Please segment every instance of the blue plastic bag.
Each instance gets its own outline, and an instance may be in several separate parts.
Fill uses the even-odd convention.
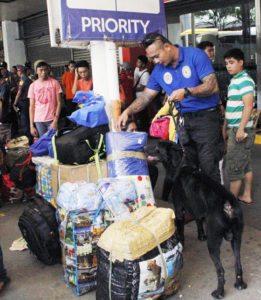
[[[93,91],[87,91],[89,92],[83,91],[77,91],[72,101],[73,102],[79,104],[86,104],[88,102],[92,101],[94,99],[95,95]],[[97,95],[96,96],[97,98]]]
[[[32,156],[41,156],[48,155],[49,153],[49,144],[51,143],[52,137],[55,133],[56,129],[52,128],[48,131],[38,139],[35,143],[30,146],[30,150],[32,154]]]
[[[92,92],[88,92],[85,94],[88,94],[87,101],[84,107],[74,112],[68,117],[70,121],[74,122],[79,125],[92,128],[99,126],[108,124],[109,123],[107,115],[105,109],[105,104],[104,99],[102,96],[96,95]]]

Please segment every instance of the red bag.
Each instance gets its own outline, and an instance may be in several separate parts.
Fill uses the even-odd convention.
[[[149,134],[150,132],[150,136],[162,139],[164,140],[168,140],[169,138],[169,131],[170,117],[168,116],[165,116],[158,118],[153,121],[150,127]]]

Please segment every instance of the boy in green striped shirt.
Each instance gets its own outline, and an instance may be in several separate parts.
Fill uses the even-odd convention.
[[[250,118],[253,110],[254,102],[255,83],[244,69],[244,53],[239,49],[234,48],[225,53],[224,58],[226,67],[229,74],[233,76],[228,89],[228,99],[226,109],[226,118],[224,130],[225,134],[228,135],[226,163],[226,169],[230,184],[230,190],[243,204],[252,204],[252,199],[251,195],[252,191],[252,187],[253,175],[251,163],[251,151],[253,147],[255,135],[253,127],[253,120]],[[243,194],[239,196],[242,181],[244,181],[244,189]]]

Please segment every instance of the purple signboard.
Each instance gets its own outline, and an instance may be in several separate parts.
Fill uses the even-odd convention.
[[[163,0],[77,0],[61,0],[62,18],[62,41],[83,40],[102,40],[125,41],[137,41],[142,39],[147,33],[156,31],[166,36],[166,21]]]

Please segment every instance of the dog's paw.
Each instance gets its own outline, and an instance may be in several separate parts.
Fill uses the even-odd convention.
[[[211,293],[212,297],[214,297],[216,299],[223,299],[224,297],[224,291],[225,290],[221,291],[217,289],[218,290],[216,290]]]
[[[207,237],[205,233],[200,233],[202,234],[198,234],[198,240],[201,241],[206,241],[207,239]]]
[[[247,284],[241,279],[238,279],[234,285],[235,288],[239,290],[242,290],[247,288]]]

